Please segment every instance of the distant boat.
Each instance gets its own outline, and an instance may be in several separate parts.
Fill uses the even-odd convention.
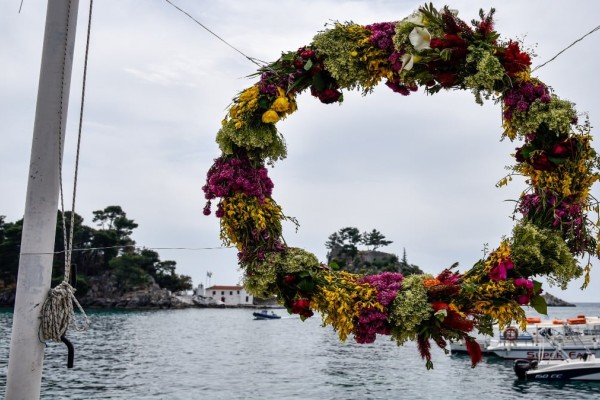
[[[264,309],[259,311],[253,313],[253,317],[254,316],[256,320],[279,319],[282,317],[272,311],[269,312],[267,309]]]

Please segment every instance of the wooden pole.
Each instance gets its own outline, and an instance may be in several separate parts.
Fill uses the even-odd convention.
[[[6,400],[37,400],[40,396],[42,371],[45,345],[39,340],[40,311],[50,289],[59,192],[59,161],[62,156],[60,143],[64,143],[73,56],[79,0],[48,0],[38,93],[36,108],[20,256],[7,377]]]

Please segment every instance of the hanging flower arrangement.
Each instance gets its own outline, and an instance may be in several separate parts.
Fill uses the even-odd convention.
[[[257,72],[258,82],[235,96],[216,138],[222,152],[208,172],[204,190],[207,203],[203,214],[210,215],[213,201],[217,201],[215,215],[220,218],[222,242],[236,246],[247,291],[259,297],[276,296],[289,311],[305,319],[319,311],[324,325],[331,325],[343,342],[351,334],[358,343],[372,343],[378,335],[388,335],[400,345],[414,339],[428,369],[432,367],[430,341],[445,350],[449,338],[465,340],[474,366],[481,358],[481,351],[473,337],[476,332],[491,334],[493,323],[505,327],[514,322],[525,326],[524,304],[545,314],[546,308],[536,276],[546,277],[550,283],[565,288],[568,282],[585,274],[585,285],[589,281],[590,257],[598,257],[598,203],[590,196],[590,187],[599,179],[597,155],[592,147],[589,122],[579,123],[573,103],[558,98],[548,86],[530,75],[530,57],[516,41],[502,41],[493,26],[493,10],[468,24],[457,17],[457,13],[447,7],[439,11],[428,4],[401,21],[378,23],[365,26],[340,22],[316,35],[311,44],[286,54]],[[404,97],[421,87],[431,95],[446,89],[470,90],[479,104],[488,98],[502,104],[504,137],[524,143],[513,154],[515,161],[510,174],[496,184],[501,187],[512,180],[512,175],[525,175],[527,186],[516,203],[513,234],[501,240],[499,246],[464,273],[445,269],[436,276],[426,274],[403,277],[401,273],[386,273],[370,276],[352,274],[321,263],[316,256],[300,248],[289,247],[282,236],[282,221],[291,220],[271,196],[273,185],[266,167],[286,157],[286,143],[274,124],[296,111],[296,96],[306,91],[325,104],[343,102],[343,90],[361,89],[366,95],[381,82]],[[596,221],[587,216],[595,211]]]

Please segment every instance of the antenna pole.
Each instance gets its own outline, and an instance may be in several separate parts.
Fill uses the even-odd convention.
[[[79,0],[48,0],[32,145],[19,265],[7,377],[6,400],[36,400],[40,398],[42,371],[45,345],[39,339],[40,311],[50,288],[59,194],[59,168],[65,133]]]

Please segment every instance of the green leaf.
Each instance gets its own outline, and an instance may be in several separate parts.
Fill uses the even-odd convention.
[[[318,91],[322,91],[326,88],[325,86],[325,82],[321,73],[320,73],[313,75],[312,82],[312,86]]]
[[[297,285],[300,290],[301,291],[307,293],[312,293],[314,290],[315,285],[313,281],[312,280],[304,279]]]
[[[341,268],[340,267],[339,264],[334,261],[330,263],[329,266],[332,270],[337,271]]]
[[[308,71],[312,68],[313,64],[312,60],[310,59],[305,63],[304,68],[305,69],[303,70]]]
[[[545,315],[547,315],[547,304],[545,300],[542,296],[538,295],[536,295],[531,299],[530,304],[530,306],[534,308],[538,313]]]
[[[564,163],[568,160],[566,158],[560,157],[553,157],[551,156],[547,158],[553,163],[557,165],[559,165]]]
[[[270,107],[270,103],[267,97],[261,97],[258,102],[260,108],[267,109]]]
[[[533,286],[534,284],[533,290],[535,294],[540,293],[542,287],[542,283],[537,281],[533,280]]]

